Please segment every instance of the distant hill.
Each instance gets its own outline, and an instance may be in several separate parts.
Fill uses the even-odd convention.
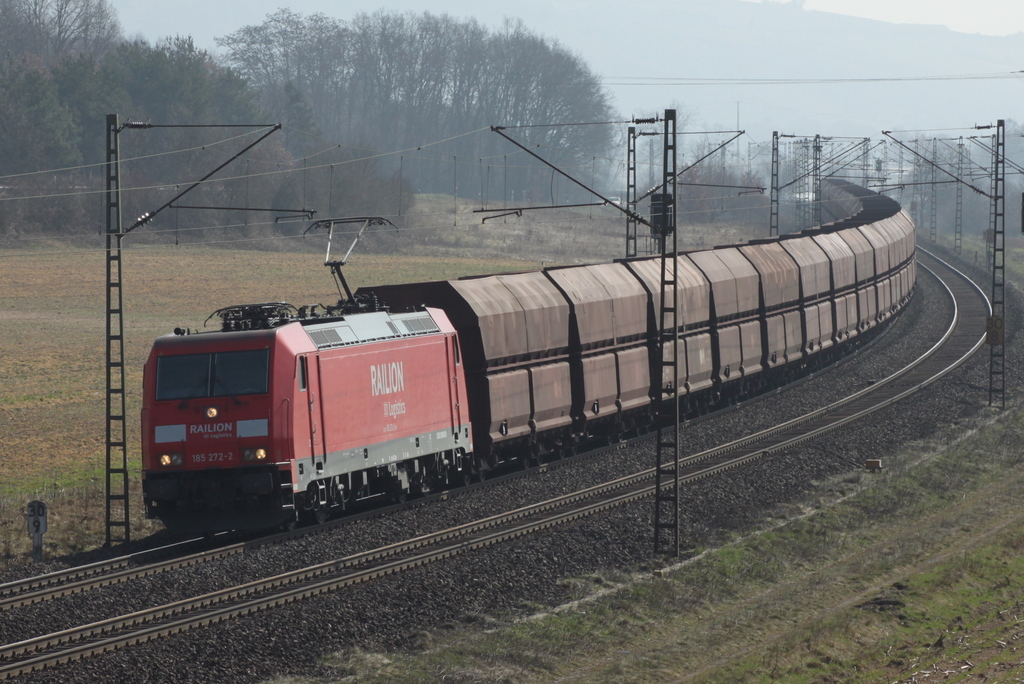
[[[736,0],[679,0],[669,3],[640,0],[620,14],[577,13],[554,2],[550,24],[565,28],[559,36],[569,47],[577,50],[608,83],[615,83],[642,77],[743,79],[858,79],[939,76],[1024,71],[1024,34],[996,37],[957,33],[940,26],[897,24],[802,9],[798,4],[753,3]],[[675,103],[694,113],[694,123],[735,127],[738,101],[741,126],[761,141],[777,130],[801,134],[871,136],[882,130],[960,127],[1024,117],[1024,74],[1017,80],[857,83],[802,85],[721,85],[664,87],[610,86],[623,113],[664,108]]]

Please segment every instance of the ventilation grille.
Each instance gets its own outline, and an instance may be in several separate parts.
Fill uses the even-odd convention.
[[[414,318],[408,318],[401,321],[409,333],[439,332],[439,328],[429,316]]]
[[[306,331],[313,343],[320,349],[359,344],[379,340],[401,338],[441,332],[439,328],[429,315],[421,313],[414,315],[400,314],[393,316],[383,312],[350,316],[341,322],[317,324],[306,326]]]

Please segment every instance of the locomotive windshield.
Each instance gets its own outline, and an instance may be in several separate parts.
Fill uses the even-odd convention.
[[[268,370],[269,350],[263,349],[160,357],[157,361],[156,400],[170,400],[258,394],[265,394],[268,390]]]

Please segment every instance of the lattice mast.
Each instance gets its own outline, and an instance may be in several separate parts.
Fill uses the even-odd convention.
[[[652,224],[660,227],[661,261],[661,303],[660,301],[657,381],[659,400],[663,398],[666,375],[671,377],[668,401],[661,401],[658,418],[654,526],[654,552],[678,557],[680,549],[679,508],[680,494],[679,445],[680,405],[678,388],[680,355],[679,350],[680,317],[677,282],[678,259],[678,234],[676,228],[676,110],[666,110],[664,125],[663,179],[662,189],[664,193],[660,219],[652,214]]]
[[[866,188],[869,187],[870,175],[870,138],[864,138],[861,143],[861,155],[862,177],[862,186]]]
[[[109,114],[107,120],[106,151],[106,292],[106,412],[105,445],[105,544],[130,541],[127,452],[124,335],[121,249],[124,236],[121,217],[119,148],[118,135],[120,128],[117,114]]]
[[[626,218],[626,258],[637,256],[637,239],[638,223],[635,216],[637,200],[636,165],[636,142],[637,134],[635,125],[628,128],[626,174],[627,185],[626,190],[626,203],[628,211]]]
[[[796,206],[797,216],[797,230],[804,230],[811,226],[813,219],[812,214],[811,197],[813,192],[811,175],[811,141],[804,139],[794,142],[795,154],[794,164],[796,168],[795,176],[800,179],[798,189]]]
[[[129,487],[127,460],[126,401],[122,252],[123,240],[127,234],[151,221],[155,215],[168,208],[211,209],[224,207],[202,207],[174,205],[178,200],[274,132],[282,128],[280,124],[273,125],[269,131],[234,155],[160,207],[141,216],[126,230],[122,224],[120,184],[119,134],[125,129],[172,128],[226,128],[267,127],[261,124],[187,125],[158,125],[130,120],[121,125],[117,114],[107,114],[106,130],[105,195],[106,219],[106,341],[105,501],[105,543],[130,542]],[[261,211],[278,211],[273,209],[257,209]]]
[[[938,158],[938,138],[932,138],[932,155],[931,174],[929,190],[929,235],[932,243],[937,243],[937,225],[938,187],[938,180],[937,176],[939,159]]]
[[[770,200],[770,214],[769,237],[779,236],[779,198],[780,194],[779,181],[779,135],[778,131],[773,131],[772,138],[771,177]]]
[[[991,295],[992,315],[988,324],[988,339],[990,351],[990,375],[989,404],[1005,408],[1005,361],[1003,340],[1005,304],[1005,129],[1004,120],[999,119],[996,126],[996,133],[993,139],[991,212],[992,262],[992,280]]]
[[[811,227],[816,227],[822,225],[822,196],[821,192],[822,162],[822,144],[820,135],[815,135],[813,146],[812,175],[812,200]]]
[[[954,232],[954,253],[959,257],[962,253],[963,213],[963,183],[957,181],[956,186],[956,202]],[[958,138],[957,153],[957,158],[956,175],[958,179],[963,179],[966,168],[966,147],[962,136]]]

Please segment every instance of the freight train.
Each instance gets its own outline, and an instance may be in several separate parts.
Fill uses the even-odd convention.
[[[147,514],[184,533],[286,526],[304,518],[318,521],[370,498],[396,499],[464,484],[505,463],[528,465],[573,453],[584,442],[617,440],[652,427],[662,401],[677,394],[688,413],[751,396],[832,361],[881,329],[912,295],[916,279],[914,223],[894,200],[844,182],[823,183],[824,210],[838,219],[812,231],[676,255],[679,312],[678,373],[666,372],[659,358],[660,256],[435,282],[361,288],[356,294],[363,313],[294,308],[280,302],[222,308],[220,331],[189,334],[181,329],[157,339],[145,367],[142,418],[143,490]]]

